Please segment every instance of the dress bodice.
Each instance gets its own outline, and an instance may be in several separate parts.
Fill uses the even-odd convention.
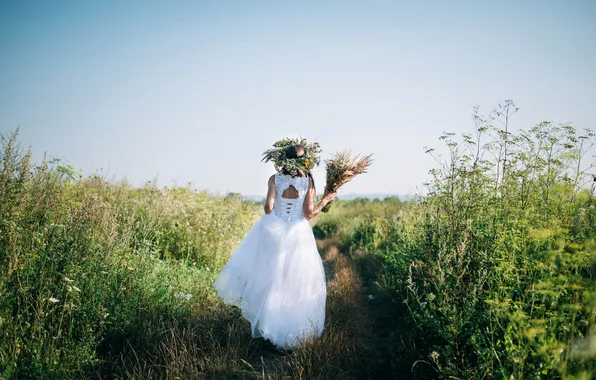
[[[303,205],[308,190],[309,182],[309,177],[294,177],[282,174],[276,174],[275,178],[276,194],[274,210],[275,215],[285,220],[303,219]],[[294,187],[298,193],[298,198],[292,199],[282,197],[283,192],[291,186]]]

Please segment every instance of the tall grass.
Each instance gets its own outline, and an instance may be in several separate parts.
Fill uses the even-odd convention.
[[[439,378],[465,379],[592,378],[595,370],[593,344],[596,300],[594,264],[596,257],[596,205],[590,157],[595,134],[549,123],[512,134],[508,126],[515,105],[508,101],[488,119],[476,114],[476,134],[457,138],[450,132],[441,137],[447,154],[440,158],[431,148],[427,151],[438,159],[425,199],[405,204],[396,199],[337,201],[329,213],[320,216],[313,228],[325,257],[328,291],[326,330],[320,339],[303,344],[290,353],[280,353],[261,339],[251,339],[249,326],[236,309],[224,306],[214,295],[210,284],[261,210],[237,197],[220,198],[186,188],[160,189],[149,183],[141,189],[95,176],[83,177],[76,169],[55,159],[32,164],[30,151],[19,148],[17,132],[3,137],[0,161],[0,377],[8,379],[121,378],[192,379],[217,378],[296,379]]]
[[[391,231],[393,226],[401,220],[404,215],[404,211],[409,204],[401,201],[396,197],[390,197],[383,200],[356,199],[348,201],[335,201],[334,206],[330,211],[319,216],[313,228],[313,232],[318,239],[334,238],[343,243],[342,250],[358,249],[377,250],[383,242],[387,240],[387,234]]]
[[[186,188],[160,189],[150,184],[137,189],[124,182],[114,183],[97,176],[84,177],[74,168],[58,160],[44,160],[39,166],[31,163],[29,150],[20,149],[16,132],[2,138],[0,184],[0,377],[7,379],[123,378],[150,379],[258,378],[267,379],[355,379],[372,376],[377,363],[368,359],[380,353],[374,351],[374,335],[369,322],[364,291],[357,269],[333,244],[325,248],[329,295],[325,333],[321,339],[304,343],[290,354],[277,352],[267,341],[251,338],[248,324],[236,309],[225,306],[214,296],[211,285],[219,270],[260,212],[260,208],[237,197],[218,198]]]
[[[464,135],[459,141],[451,132],[441,136],[447,147],[445,157],[439,157],[428,186],[429,194],[422,202],[410,205],[399,218],[383,215],[377,211],[358,213],[358,219],[371,219],[350,229],[351,233],[341,232],[347,244],[355,244],[373,255],[380,269],[370,273],[384,325],[386,339],[383,344],[389,355],[396,358],[391,365],[395,376],[474,379],[487,378],[591,378],[596,368],[589,356],[573,354],[579,342],[593,331],[595,286],[592,268],[596,257],[596,200],[590,172],[594,167],[590,150],[594,143],[594,133],[589,130],[578,132],[573,127],[542,123],[529,130],[512,133],[506,129],[515,106],[508,101],[493,117],[486,118],[476,115],[477,132],[476,136]]]
[[[2,138],[0,157],[0,376],[7,379],[38,378],[76,378],[106,376],[164,376],[172,371],[184,372],[188,368],[205,373],[229,370],[236,363],[227,359],[239,353],[227,350],[229,340],[237,340],[236,350],[245,350],[252,344],[239,319],[213,299],[211,285],[214,275],[258,214],[253,206],[240,200],[217,198],[185,188],[160,190],[150,185],[137,189],[125,183],[111,183],[97,176],[82,178],[75,169],[56,160],[33,165],[30,150],[20,149],[16,132]],[[191,350],[206,350],[200,355],[194,355]]]

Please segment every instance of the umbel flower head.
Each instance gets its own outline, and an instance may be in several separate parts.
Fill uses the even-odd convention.
[[[321,162],[319,156],[321,152],[320,145],[316,142],[310,143],[304,138],[297,138],[293,139],[285,138],[274,143],[273,148],[269,149],[263,153],[262,161],[266,162],[273,161],[275,169],[280,173],[287,173],[293,176],[302,175],[306,175],[313,168]],[[288,156],[288,150],[293,146],[301,146],[304,150],[304,154],[299,157],[292,158]]]

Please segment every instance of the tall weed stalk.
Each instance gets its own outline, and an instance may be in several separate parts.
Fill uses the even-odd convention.
[[[593,362],[572,360],[569,353],[576,338],[585,336],[594,317],[592,308],[586,301],[594,291],[589,269],[596,256],[596,232],[593,188],[586,187],[591,179],[587,172],[595,166],[583,162],[594,143],[594,132],[587,130],[578,133],[574,127],[544,122],[527,131],[511,132],[508,119],[518,109],[508,100],[488,118],[475,113],[476,135],[463,135],[459,142],[451,132],[440,137],[446,143],[446,157],[439,157],[432,148],[426,151],[437,159],[438,167],[431,171],[432,181],[427,184],[429,192],[422,205],[423,210],[415,227],[418,231],[400,252],[405,258],[389,259],[398,278],[400,298],[408,308],[412,325],[418,329],[421,355],[440,377],[467,378],[510,378],[565,377],[594,370]]]

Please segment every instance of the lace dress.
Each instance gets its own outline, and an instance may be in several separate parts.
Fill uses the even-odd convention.
[[[253,337],[264,337],[281,349],[291,349],[303,338],[321,335],[324,327],[326,295],[326,288],[324,271],[311,226],[303,215],[303,205],[309,185],[309,177],[292,177],[278,173],[275,177],[276,194],[273,212],[265,215],[250,229],[243,241],[236,249],[214,284],[217,294],[228,304],[238,306],[241,310],[242,316],[250,322]],[[298,198],[294,199],[283,198],[282,193],[292,185],[298,192]]]

